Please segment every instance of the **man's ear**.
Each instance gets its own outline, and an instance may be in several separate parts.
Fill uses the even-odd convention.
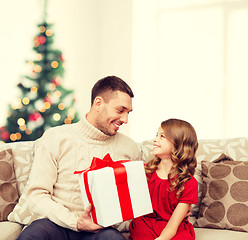
[[[94,100],[93,104],[97,111],[100,111],[102,108],[104,104],[104,101],[102,97],[98,96],[94,99]]]

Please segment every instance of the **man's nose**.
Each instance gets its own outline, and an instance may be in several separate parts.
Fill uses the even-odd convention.
[[[119,120],[123,121],[121,122],[127,124],[128,120],[128,113],[123,113],[121,119]]]

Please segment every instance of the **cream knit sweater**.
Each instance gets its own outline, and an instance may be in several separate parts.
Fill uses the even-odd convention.
[[[80,122],[69,125],[63,125],[49,129],[44,134],[36,143],[34,160],[29,180],[27,195],[27,203],[32,212],[42,218],[48,218],[52,221],[61,226],[67,228],[77,231],[77,220],[84,209],[77,176],[73,174],[75,170],[83,170],[90,166],[93,157],[103,158],[109,152],[113,160],[141,160],[140,153],[136,143],[126,136],[122,134],[118,133],[114,136],[108,136],[89,124],[85,117]]]

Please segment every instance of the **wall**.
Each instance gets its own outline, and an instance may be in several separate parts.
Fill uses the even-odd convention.
[[[248,33],[246,26],[248,19],[248,1],[210,0],[199,1],[193,0],[177,0],[173,1],[167,0],[148,1],[134,0],[134,20],[133,27],[134,31],[133,42],[133,83],[136,90],[134,121],[131,125],[130,136],[138,141],[151,138],[155,135],[161,121],[170,118],[179,118],[189,121],[195,128],[199,139],[244,137],[248,137],[248,130],[247,126],[248,116],[245,106],[248,101],[248,96],[246,92],[248,85],[248,72],[247,68],[248,56],[248,49],[247,45]]]
[[[232,1],[222,0],[189,1],[151,0],[49,0],[49,17],[54,24],[55,38],[55,46],[63,52],[66,64],[66,69],[64,81],[65,86],[74,89],[77,97],[78,110],[82,114],[88,111],[90,104],[90,90],[96,80],[107,75],[117,75],[126,80],[134,90],[135,96],[133,103],[134,110],[130,115],[129,124],[120,129],[137,141],[149,139],[155,135],[159,124],[162,120],[173,117],[181,118],[189,121],[195,126],[199,138],[213,138],[246,137],[248,133],[247,123],[248,117],[245,107],[248,97],[246,93],[248,73],[246,68],[248,60],[247,48],[248,31],[246,27],[248,7],[248,0]],[[41,22],[43,1],[39,0],[0,0],[0,27],[1,31],[0,46],[0,80],[4,87],[0,87],[0,125],[3,125],[7,115],[7,104],[14,100],[18,93],[16,85],[20,82],[22,76],[29,73],[24,60],[33,60],[32,40],[37,31],[36,25]]]
[[[61,50],[65,59],[65,68],[64,85],[68,88],[74,89],[76,94],[78,111],[82,114],[88,111],[90,106],[90,90],[95,82],[97,80],[108,75],[116,75],[124,79],[131,85],[131,52],[132,20],[132,0],[105,0],[101,1],[95,0],[74,0],[70,1],[64,0],[53,0],[48,2],[48,18],[50,22],[54,24],[54,47]],[[27,68],[26,60],[33,60],[32,39],[38,32],[37,24],[41,22],[43,14],[43,1],[39,0],[0,0],[0,28],[2,32],[0,42],[0,74],[1,84],[4,84],[0,91],[0,107],[1,111],[0,120],[0,125],[3,125],[7,116],[7,107],[19,94],[17,86],[23,75],[28,75],[30,69]],[[128,126],[122,128],[122,132],[128,134],[129,130]]]

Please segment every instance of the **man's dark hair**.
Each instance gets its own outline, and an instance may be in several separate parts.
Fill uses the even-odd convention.
[[[107,102],[111,96],[110,96],[113,92],[118,91],[120,91],[126,93],[132,98],[134,97],[134,95],[131,89],[127,83],[125,81],[118,77],[114,76],[108,76],[106,77],[101,79],[97,81],[95,85],[93,87],[91,93],[91,105],[93,104],[94,100],[97,96],[100,96]]]

